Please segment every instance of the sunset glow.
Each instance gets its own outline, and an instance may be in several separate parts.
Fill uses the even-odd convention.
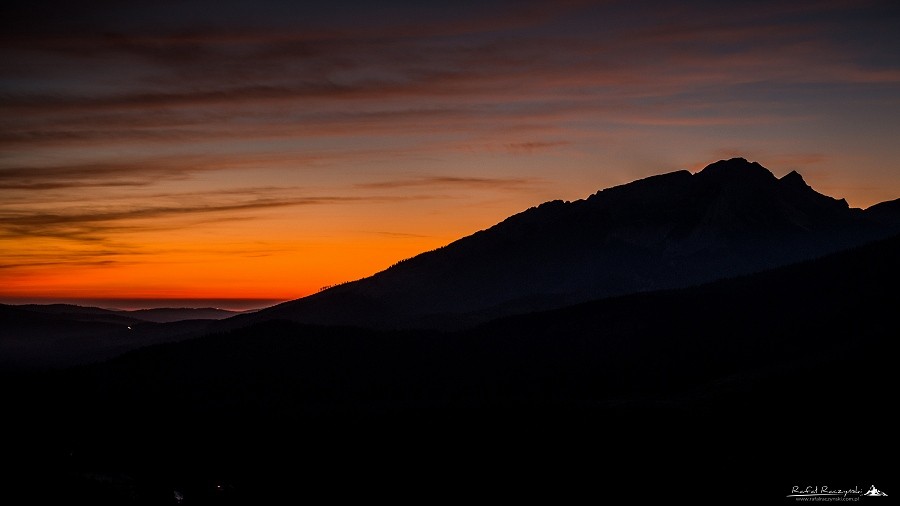
[[[900,52],[900,13],[895,2],[692,2],[468,2],[433,5],[392,1],[375,8],[362,3],[254,2],[203,2],[98,4],[38,3],[4,12],[0,54],[0,302],[141,299],[295,299],[329,285],[368,276],[400,260],[444,245],[549,199],[582,199],[602,188],[677,169],[696,170],[717,159],[744,156],[766,165],[778,176],[797,169],[814,189],[862,208],[900,195]]]

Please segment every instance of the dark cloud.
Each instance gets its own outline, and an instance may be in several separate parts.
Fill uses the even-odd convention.
[[[334,202],[334,199],[305,199],[287,200],[261,199],[245,202],[195,205],[147,207],[109,211],[103,210],[80,212],[76,211],[55,213],[9,210],[0,211],[2,222],[0,226],[0,238],[25,237],[51,237],[87,241],[96,241],[103,240],[102,232],[134,228],[134,225],[122,224],[138,220],[168,218],[230,212],[246,212],[263,209]]]
[[[9,97],[1,107],[14,112],[20,109],[38,112],[42,110],[57,112],[72,110],[79,111],[105,109],[134,109],[168,107],[197,106],[230,103],[238,103],[287,99],[298,99],[316,97],[332,97],[337,98],[357,96],[369,96],[374,93],[384,93],[385,89],[376,85],[344,85],[328,82],[312,82],[308,83],[296,83],[290,86],[260,85],[253,85],[199,89],[91,96],[27,95]]]
[[[531,152],[554,148],[568,145],[571,142],[565,141],[530,141],[526,142],[519,142],[506,144],[507,149],[513,152],[522,152],[531,153]]]
[[[272,192],[264,188],[245,188],[204,194],[180,194],[167,196],[170,200],[174,199],[201,203],[184,203],[179,205],[133,206],[116,209],[92,208],[85,210],[78,208],[50,212],[21,209],[0,208],[0,239],[10,239],[32,237],[43,237],[102,243],[109,240],[109,236],[116,233],[156,230],[164,230],[178,223],[182,226],[194,224],[237,220],[249,218],[253,212],[279,208],[348,203],[384,203],[435,198],[427,195],[385,196],[312,196],[300,197],[266,196]],[[243,199],[223,201],[221,196],[243,196]],[[181,219],[195,220],[185,224]]]
[[[64,35],[72,37],[94,33],[107,33],[115,29],[150,39],[165,36],[188,42],[209,39],[209,33],[217,34],[217,39],[226,41],[251,39],[260,33],[275,34],[291,38],[323,40],[352,38],[369,39],[423,37],[441,37],[508,30],[543,24],[548,20],[593,4],[608,3],[582,0],[560,0],[552,2],[537,0],[483,0],[478,2],[462,0],[448,4],[429,2],[385,1],[374,4],[367,2],[292,2],[259,0],[254,2],[233,2],[185,0],[177,2],[150,2],[132,1],[126,6],[112,6],[105,2],[80,2],[76,8],[67,2],[37,0],[28,4],[27,8],[5,7],[3,25],[6,38],[19,38],[30,34],[34,36]]]
[[[104,162],[48,166],[24,166],[0,167],[0,190],[49,190],[73,188],[146,186],[161,180],[184,179],[192,172],[202,170],[202,166],[191,163],[197,160],[190,157],[174,159],[136,160],[117,162]]]
[[[446,186],[453,187],[503,189],[516,189],[541,183],[542,179],[532,178],[493,178],[471,177],[439,176],[405,179],[356,184],[356,188],[369,189],[398,189],[416,187],[441,187]]]
[[[190,24],[165,15],[169,8],[144,4],[103,15],[93,13],[88,21],[61,25],[21,12],[23,28],[5,34],[0,56],[5,64],[0,76],[9,81],[0,95],[0,145],[15,147],[133,142],[198,143],[212,139],[281,138],[293,135],[346,136],[369,133],[467,132],[493,121],[507,128],[528,121],[562,122],[551,113],[582,120],[603,114],[604,120],[647,125],[679,125],[688,120],[677,115],[695,108],[688,91],[705,90],[704,103],[730,113],[722,96],[740,94],[748,83],[804,86],[810,83],[897,85],[900,72],[894,65],[874,65],[859,57],[865,51],[846,32],[866,18],[883,31],[891,22],[860,16],[858,4],[848,2],[678,3],[648,2],[614,8],[589,2],[486,3],[449,8],[383,8],[396,16],[381,16],[373,23],[362,7],[357,15],[329,18],[329,8],[301,11],[279,4],[270,17],[235,6],[214,9],[205,21],[200,4],[172,9],[189,13]],[[746,97],[759,109],[773,104],[770,97]],[[139,15],[145,9],[154,14],[142,22]],[[876,41],[882,55],[886,41]],[[131,23],[114,23],[122,15]],[[246,14],[231,19],[227,12]]]
[[[40,267],[82,267],[120,265],[126,263],[116,260],[80,260],[79,259],[69,259],[50,261],[35,261],[16,263],[0,263],[0,270],[5,269],[16,269]]]

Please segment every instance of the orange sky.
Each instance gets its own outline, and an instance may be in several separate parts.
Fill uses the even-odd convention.
[[[398,3],[339,10],[330,3],[200,2],[95,8],[42,2],[5,15],[0,74],[0,301],[114,299],[292,299],[332,284],[364,277],[403,259],[490,226],[508,216],[550,199],[582,199],[599,189],[658,173],[700,167],[718,159],[742,156],[759,162],[779,176],[797,169],[815,189],[860,207],[899,197],[900,66],[897,6],[890,2],[781,3],[661,2],[487,2],[450,6]]]

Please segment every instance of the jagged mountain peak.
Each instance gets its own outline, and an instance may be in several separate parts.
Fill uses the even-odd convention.
[[[775,176],[767,169],[757,162],[751,162],[744,158],[740,157],[726,160],[720,160],[708,165],[695,175],[702,179],[721,181],[728,181],[754,179],[776,180]]]
[[[808,186],[801,174],[795,170],[791,170],[788,174],[779,179],[784,184],[799,185]]]
[[[819,193],[808,184],[804,179],[802,175],[795,170],[793,170],[778,180],[779,189],[784,196],[794,201],[794,205],[802,208],[805,206],[815,206],[819,208],[818,212],[822,212],[827,209],[833,212],[842,212],[849,208],[849,205],[845,199],[836,199]]]

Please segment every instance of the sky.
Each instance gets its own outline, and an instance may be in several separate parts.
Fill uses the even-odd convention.
[[[549,199],[577,200],[607,187],[678,169],[698,170],[715,160],[740,156],[759,162],[780,176],[796,169],[814,189],[862,208],[900,196],[900,9],[896,1],[696,2],[588,1],[320,2],[137,1],[29,2],[0,10],[0,303],[102,301],[106,306],[141,307],[172,300],[203,300],[236,310],[301,297],[327,286],[371,275],[400,260],[444,245]]]

